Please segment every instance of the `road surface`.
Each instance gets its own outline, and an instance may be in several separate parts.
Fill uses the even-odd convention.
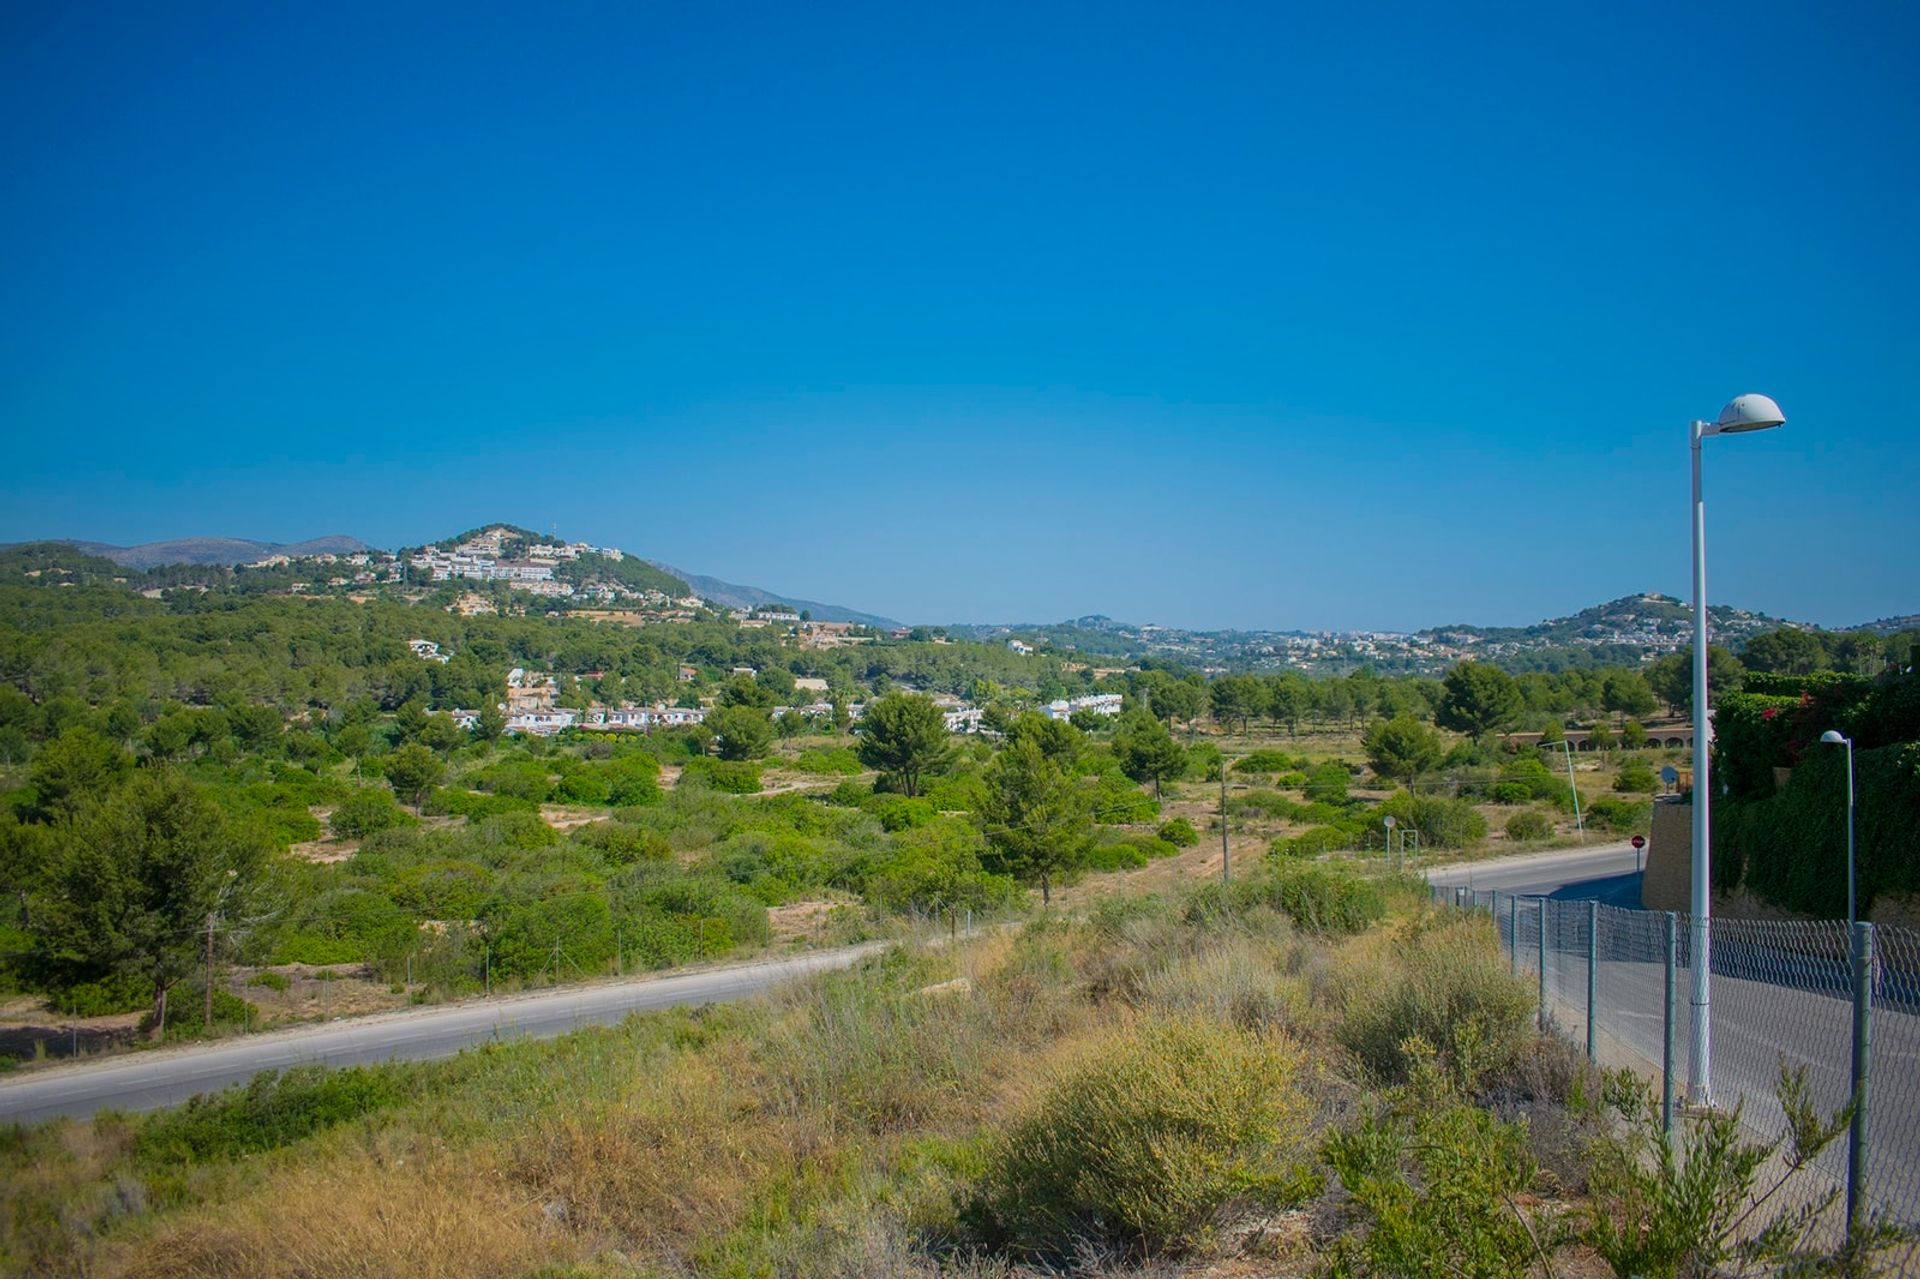
[[[1811,954],[1768,923],[1727,919],[1716,931],[1712,975],[1712,1097],[1720,1108],[1743,1103],[1742,1119],[1752,1134],[1771,1141],[1784,1130],[1776,1089],[1780,1063],[1806,1068],[1813,1099],[1827,1113],[1837,1109],[1851,1093],[1852,1006],[1840,924],[1826,953]],[[1594,988],[1596,1052],[1602,1065],[1629,1066],[1658,1083],[1665,1038],[1664,914],[1639,911],[1639,878],[1629,844],[1434,867],[1426,876],[1434,886],[1500,891],[1502,943],[1511,927],[1519,932],[1516,972],[1537,981],[1540,962],[1538,908],[1529,896],[1569,904],[1595,900],[1621,910],[1602,910]],[[1868,1199],[1899,1220],[1913,1222],[1920,1211],[1920,1010],[1910,973],[1889,971],[1875,981],[1872,1140],[1868,1160]],[[1548,1016],[1575,1043],[1584,1043],[1588,984],[1585,905],[1555,905],[1545,955]],[[1675,1059],[1676,1089],[1683,1092],[1690,1044],[1688,945],[1683,936],[1677,947]],[[1830,1186],[1845,1185],[1845,1139],[1823,1153],[1814,1167]],[[1509,914],[1508,900],[1520,898],[1517,915]]]
[[[1481,861],[1439,865],[1426,871],[1427,882],[1439,886],[1461,886],[1483,891],[1496,889],[1504,895],[1543,896],[1561,899],[1594,899],[1630,910],[1640,908],[1641,856],[1625,841]]]
[[[882,945],[870,944],[782,959],[616,983],[604,983],[367,1017],[250,1036],[213,1045],[154,1050],[50,1068],[0,1080],[0,1121],[31,1122],[58,1116],[85,1117],[105,1108],[140,1111],[178,1104],[195,1095],[247,1080],[259,1072],[315,1062],[335,1067],[389,1060],[429,1060],[452,1056],[462,1048],[491,1040],[527,1036],[548,1039],[589,1024],[611,1024],[634,1012],[747,997],[799,976],[847,966]]]

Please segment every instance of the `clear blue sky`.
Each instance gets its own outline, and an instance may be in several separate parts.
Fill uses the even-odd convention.
[[[201,533],[290,540],[341,530],[384,546],[425,541],[493,518],[562,531],[730,579],[921,621],[1051,619],[1091,612],[1194,626],[1410,628],[1445,621],[1524,622],[1641,589],[1688,592],[1686,421],[1749,389],[1779,398],[1788,429],[1708,444],[1713,598],[1832,625],[1920,609],[1920,420],[1914,417],[1920,285],[1920,10],[1911,5],[1385,6],[110,4],[14,0],[0,9],[0,540],[63,535],[125,543]]]

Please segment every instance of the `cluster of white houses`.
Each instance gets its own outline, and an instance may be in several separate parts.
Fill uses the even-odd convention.
[[[1056,720],[1067,720],[1077,712],[1086,711],[1105,716],[1117,716],[1121,714],[1123,698],[1119,693],[1104,693],[1081,696],[1069,699],[1055,699],[1043,709],[1048,718]]]

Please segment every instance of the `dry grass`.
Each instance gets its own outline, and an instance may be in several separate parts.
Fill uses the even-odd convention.
[[[209,1166],[151,1167],[129,1154],[125,1124],[59,1125],[19,1135],[0,1168],[0,1245],[21,1272],[68,1275],[298,1276],[704,1274],[812,1277],[1008,1275],[1006,1261],[974,1257],[962,1210],[981,1182],[995,1137],[1048,1104],[1044,1092],[1104,1061],[1135,1060],[1143,1027],[1174,1025],[1283,1073],[1292,1099],[1281,1118],[1290,1150],[1343,1106],[1348,1090],[1324,1068],[1350,987],[1338,967],[1392,963],[1393,941],[1371,934],[1330,949],[1265,909],[1195,922],[1171,899],[1106,902],[1081,921],[1055,917],[936,950],[903,949],[849,971],[794,985],[765,1000],[707,1012],[667,1012],[541,1044],[505,1044],[420,1070],[431,1081],[409,1100],[281,1150]],[[1271,1247],[1214,1210],[1224,1203],[1174,1161],[1138,1165],[1184,1195],[1182,1238],[1222,1256]],[[1194,1079],[1198,1093],[1248,1108],[1239,1071]],[[1125,1096],[1151,1102],[1155,1070],[1133,1070]],[[1083,1273],[1122,1273],[1118,1261],[1097,1251],[1080,1258]],[[1309,1265],[1311,1248],[1292,1232],[1287,1264]],[[1134,1196],[1131,1209],[1155,1231],[1154,1204]]]

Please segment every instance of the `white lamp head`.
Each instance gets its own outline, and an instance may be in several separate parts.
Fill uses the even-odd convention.
[[[1768,429],[1782,425],[1786,418],[1775,401],[1764,394],[1749,393],[1737,396],[1723,408],[1714,425],[1716,433],[1738,433]]]
[[[1836,730],[1828,730],[1820,736],[1820,742],[1826,744],[1848,744],[1848,739]]]

